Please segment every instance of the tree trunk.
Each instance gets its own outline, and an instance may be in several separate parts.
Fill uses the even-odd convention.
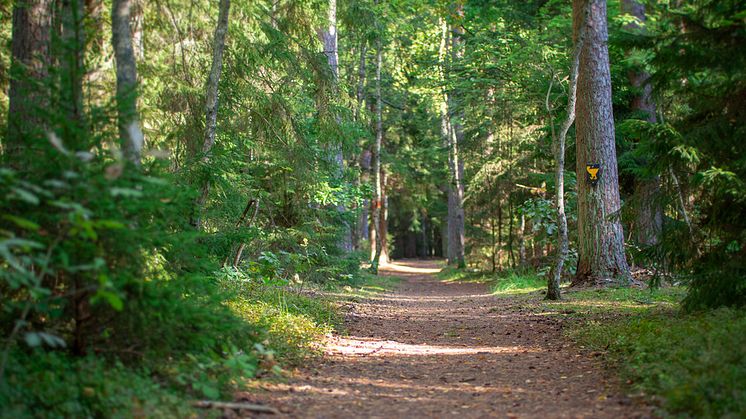
[[[140,166],[142,146],[143,148],[144,138],[137,110],[137,79],[136,64],[130,27],[132,0],[112,0],[112,40],[116,64],[117,95],[118,111],[118,122],[120,139],[125,157],[136,166]]]
[[[370,240],[369,229],[369,211],[370,203],[367,198],[363,200],[359,221],[359,238],[362,240]],[[362,152],[360,157],[361,161],[361,172],[362,182],[366,184],[370,182],[370,177],[372,153],[367,149]]]
[[[440,81],[443,85],[441,93],[442,99],[439,107],[441,123],[441,140],[443,148],[448,150],[448,161],[447,166],[450,179],[451,165],[451,157],[450,148],[451,136],[450,132],[451,126],[449,119],[448,108],[448,96],[445,86],[446,80],[448,48],[449,41],[448,30],[448,26],[444,19],[441,19],[441,38],[439,50],[439,73]],[[452,261],[454,257],[450,243],[453,225],[451,208],[453,199],[452,191],[449,178],[442,187],[442,191],[446,194],[448,211],[445,221],[445,225],[441,225],[441,231],[442,251],[448,262]]]
[[[376,105],[375,139],[374,168],[375,197],[373,205],[373,224],[375,231],[375,251],[372,263],[373,272],[377,274],[381,259],[385,238],[382,232],[382,204],[383,196],[382,185],[381,160],[383,133],[382,102],[381,89],[381,73],[383,62],[382,40],[379,35],[376,44],[376,68],[375,83]]]
[[[508,247],[509,257],[511,269],[515,269],[515,260],[514,249],[513,245],[514,239],[513,229],[514,223],[513,209],[512,194],[510,194],[508,198],[509,209],[508,210],[509,227],[508,238]]]
[[[502,235],[503,219],[502,202],[497,194],[496,198],[498,199],[497,214],[497,232],[496,255],[497,263],[499,270],[503,269],[502,268],[502,246],[503,240]]]
[[[448,106],[450,115],[451,131],[449,147],[450,163],[449,203],[448,207],[449,219],[449,252],[451,256],[448,262],[461,268],[465,267],[464,247],[465,243],[465,217],[463,205],[464,193],[463,179],[464,175],[464,165],[459,146],[463,143],[464,136],[462,123],[463,119],[463,110],[456,94],[452,93],[449,97]],[[463,56],[462,30],[454,26],[452,32],[451,54],[453,62],[459,62]],[[458,15],[464,14],[460,5],[457,10]]]
[[[339,77],[338,60],[338,44],[337,21],[337,4],[336,0],[328,0],[328,11],[327,28],[319,29],[318,33],[323,45],[324,51],[333,79],[335,91],[337,87]],[[343,252],[348,253],[352,251],[352,229],[348,223],[344,220],[342,236],[338,245]],[[337,176],[341,179],[344,175],[344,157],[342,151],[341,146],[335,146],[333,152],[333,158],[338,170]],[[346,211],[345,206],[341,204],[337,206],[337,211],[343,215]],[[339,123],[339,116],[337,120]]]
[[[635,208],[634,237],[636,242],[641,245],[646,246],[657,244],[662,230],[663,217],[660,199],[660,176],[645,177],[639,177],[635,179]],[[633,69],[628,74],[629,81],[636,93],[631,102],[631,109],[640,115],[645,120],[651,123],[656,123],[656,107],[652,97],[652,87],[649,81],[650,75],[642,69]],[[638,23],[646,22],[645,5],[635,0],[621,0],[622,11],[638,19],[626,25],[624,29],[636,33],[642,32],[646,29]]]
[[[83,91],[85,35],[84,16],[85,11],[83,0],[63,0],[61,4],[62,41],[61,56],[60,91],[60,105],[65,107],[69,125],[66,129],[65,138],[69,139],[76,138],[71,145],[76,151],[82,149],[85,145],[80,143],[78,138],[81,134],[82,129],[81,125],[83,116]]]
[[[582,31],[586,31],[586,37],[581,49],[579,62],[577,92],[576,151],[578,190],[578,268],[573,285],[623,283],[628,282],[630,274],[624,251],[624,236],[619,214],[621,205],[619,190],[611,94],[611,86],[608,53],[608,38],[606,16],[606,2],[601,0],[573,0],[574,35],[576,39]],[[601,170],[596,174],[598,183],[592,184],[592,168],[596,163]],[[587,8],[587,19],[582,18]]]
[[[47,99],[47,94],[40,88],[48,75],[50,56],[50,43],[52,11],[52,0],[26,0],[13,2],[12,21],[11,62],[12,69],[9,90],[8,128],[3,150],[9,162],[14,165],[19,164],[20,152],[32,145],[31,141],[43,135],[46,125],[43,112]]]
[[[207,80],[205,110],[206,120],[204,138],[202,149],[202,161],[205,166],[209,163],[211,151],[215,143],[216,136],[219,90],[219,83],[222,70],[224,49],[225,49],[225,39],[228,28],[229,15],[230,9],[230,0],[220,0],[219,7],[219,14],[213,41],[213,58],[210,72]],[[195,218],[192,223],[196,228],[201,229],[202,225],[202,221],[201,212],[208,198],[210,183],[208,178],[202,182],[200,194],[195,205]]]
[[[421,217],[421,226],[422,244],[422,248],[421,257],[427,258],[431,255],[429,250],[430,246],[429,239],[429,227],[427,217],[427,215],[423,213]]]
[[[491,267],[491,272],[495,274],[497,266],[496,259],[496,250],[495,223],[494,214],[491,214],[490,219],[490,241],[491,239],[490,245],[491,253],[490,251]]]
[[[365,40],[361,41],[359,62],[358,69],[357,91],[356,94],[357,106],[355,112],[355,119],[360,122],[361,114],[363,108],[365,96],[366,67],[366,57],[368,44]]]
[[[527,262],[526,248],[525,239],[525,229],[526,223],[525,218],[525,214],[521,210],[520,217],[520,221],[518,235],[519,233],[519,267],[524,268]]]
[[[569,247],[568,230],[564,199],[564,182],[565,146],[566,136],[575,119],[576,111],[577,89],[581,53],[585,44],[588,31],[586,24],[589,14],[588,7],[584,6],[577,18],[581,20],[580,25],[581,29],[575,38],[575,44],[573,49],[570,72],[570,81],[568,97],[567,116],[562,125],[558,137],[555,131],[553,110],[550,99],[554,78],[553,72],[551,76],[545,104],[550,123],[554,155],[556,162],[555,172],[556,194],[555,199],[558,216],[558,250],[555,264],[552,269],[548,284],[546,299],[551,300],[557,300],[561,299],[560,285],[565,261],[567,257]]]
[[[131,23],[132,27],[133,46],[135,54],[136,60],[144,60],[145,47],[144,46],[144,4],[145,0],[134,0],[133,7],[133,14]]]
[[[385,170],[381,167],[381,200],[382,204],[379,230],[380,234],[378,244],[379,242],[380,252],[378,259],[379,266],[389,264],[388,243],[388,230],[389,204],[388,197],[386,193],[387,174]]]

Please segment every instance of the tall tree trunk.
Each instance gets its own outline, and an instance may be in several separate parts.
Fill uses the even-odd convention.
[[[496,259],[496,253],[495,220],[493,214],[491,214],[490,221],[490,245],[491,253],[490,251],[491,267],[491,272],[495,274],[497,266]]]
[[[634,238],[638,244],[646,246],[657,244],[662,230],[663,217],[660,199],[660,177],[656,176],[644,178],[639,177],[635,179],[635,207]],[[629,81],[635,91],[631,104],[632,110],[637,112],[645,120],[651,123],[656,123],[656,106],[652,96],[652,87],[649,81],[650,75],[642,69],[632,69],[628,74]],[[631,32],[639,33],[645,30],[643,26],[646,20],[645,5],[637,0],[621,0],[622,11],[638,19],[629,23],[624,28]]]
[[[440,22],[441,28],[441,39],[439,49],[439,75],[442,86],[441,91],[442,99],[439,107],[441,123],[441,140],[443,148],[447,151],[447,170],[449,174],[448,179],[442,187],[447,199],[447,205],[448,211],[445,222],[445,225],[441,225],[441,231],[442,251],[448,262],[453,260],[452,248],[450,244],[453,225],[451,218],[452,214],[451,210],[453,197],[450,185],[451,159],[450,147],[451,137],[451,126],[449,118],[448,105],[448,94],[446,89],[447,65],[447,61],[449,45],[449,39],[448,26],[445,20],[441,18]]]
[[[498,200],[497,213],[497,232],[496,253],[497,265],[500,271],[502,268],[502,242],[503,244],[502,235],[503,219],[502,202],[497,195]]]
[[[46,128],[42,111],[46,105],[47,96],[42,87],[48,75],[50,56],[52,0],[25,0],[13,2],[12,23],[11,58],[12,74],[9,89],[8,129],[3,151],[11,165],[19,164],[20,152],[32,145],[29,140],[40,137]]]
[[[519,231],[518,229],[519,239],[519,267],[524,268],[527,262],[526,250],[525,235],[525,228],[526,224],[525,215],[523,211],[521,211],[520,216]]]
[[[571,57],[570,80],[567,110],[567,116],[560,129],[559,137],[556,135],[553,110],[550,99],[554,80],[554,73],[551,74],[550,81],[545,104],[551,129],[553,149],[556,163],[555,170],[556,195],[555,200],[558,218],[558,243],[557,256],[548,283],[546,299],[551,300],[557,300],[561,299],[560,285],[565,261],[567,257],[569,245],[567,221],[564,198],[564,176],[566,136],[575,119],[578,77],[580,56],[587,34],[585,23],[588,17],[587,7],[580,15],[582,29],[575,38],[575,43]]]
[[[336,0],[328,0],[328,12],[327,27],[323,28],[318,31],[319,37],[322,41],[325,55],[333,78],[335,91],[339,90],[337,87],[339,77],[338,60],[338,44],[337,21],[337,4]],[[347,222],[343,222],[343,231],[341,239],[338,245],[343,252],[349,253],[352,249],[352,230]],[[337,167],[338,172],[337,176],[341,179],[344,175],[344,157],[342,151],[341,146],[336,146],[333,151],[333,159]],[[337,205],[337,211],[343,214],[346,212],[344,205]],[[337,119],[339,123],[339,117]]]
[[[426,258],[430,256],[430,252],[429,250],[430,246],[429,239],[429,225],[427,216],[424,212],[421,216],[421,224],[422,246],[423,250],[421,256]]]
[[[508,202],[509,206],[508,211],[509,226],[508,239],[508,247],[509,257],[511,269],[515,269],[515,259],[513,243],[514,243],[514,233],[513,235],[514,220],[513,209],[512,194],[510,194],[508,198]]]
[[[144,14],[145,0],[134,0],[133,7],[132,25],[132,30],[133,44],[136,60],[144,60],[145,56],[144,37]]]
[[[359,232],[358,237],[362,240],[370,240],[369,227],[369,219],[370,211],[369,213],[370,203],[366,197],[363,201],[359,218],[358,225]],[[361,153],[360,160],[362,183],[366,184],[370,182],[370,177],[372,153],[366,149]]]
[[[463,110],[457,94],[453,93],[449,97],[449,109],[451,125],[452,126],[449,146],[451,179],[449,193],[449,251],[452,255],[452,259],[449,259],[449,264],[454,264],[461,268],[465,267],[464,247],[465,243],[465,217],[463,204],[464,194],[464,186],[463,182],[464,172],[464,163],[460,151],[460,146],[463,142],[464,137],[463,128]],[[452,38],[451,51],[453,63],[457,63],[462,59],[464,52],[461,29],[455,26],[452,30]],[[463,15],[462,6],[458,6],[457,11],[459,16]]]
[[[375,198],[373,205],[373,225],[375,229],[375,253],[372,262],[373,271],[377,274],[381,259],[385,239],[382,229],[382,207],[383,199],[381,163],[383,132],[382,101],[381,90],[381,74],[383,63],[382,41],[380,35],[376,42],[376,67],[375,84],[376,106],[374,168]]]
[[[223,63],[223,57],[225,46],[225,40],[228,26],[230,7],[230,0],[220,0],[219,7],[219,14],[213,41],[213,58],[210,72],[207,81],[205,110],[206,120],[204,138],[202,149],[202,161],[205,166],[209,163],[211,152],[215,143],[216,135],[219,92],[219,84]],[[194,218],[192,223],[196,228],[201,229],[202,225],[202,221],[201,212],[208,198],[210,183],[208,178],[202,182],[200,194],[197,200],[194,211]]]
[[[388,247],[388,230],[389,208],[389,200],[386,192],[387,174],[385,170],[381,167],[381,213],[379,230],[380,234],[378,243],[380,248],[380,253],[377,259],[379,264],[379,266],[388,264],[389,260]]]
[[[368,45],[366,40],[361,40],[360,53],[358,69],[358,75],[356,96],[357,104],[355,111],[355,120],[360,121],[361,117],[361,113],[364,105],[365,99],[366,64],[366,58]]]
[[[361,115],[365,101],[366,62],[367,46],[366,40],[361,40],[360,55],[358,69],[357,92],[356,91],[357,106],[355,110],[355,120],[361,122]],[[358,238],[361,240],[369,240],[369,202],[367,198],[363,200],[358,223]],[[369,149],[365,149],[361,154],[360,159],[361,177],[362,183],[367,184],[370,180],[371,158],[371,153]]]
[[[136,166],[140,165],[142,147],[144,142],[144,138],[137,110],[137,79],[136,64],[130,28],[132,0],[112,0],[112,40],[116,64],[118,116],[119,135],[125,157]]]
[[[611,86],[608,53],[608,39],[605,0],[573,0],[574,34],[576,38],[582,31],[587,31],[580,53],[577,88],[576,154],[578,187],[578,269],[573,284],[605,284],[627,282],[630,274],[624,251],[624,236],[619,214],[621,205],[619,190],[611,93]],[[590,165],[599,165],[600,169],[596,174],[597,184],[592,182],[594,168]],[[582,18],[587,8],[587,19]]]
[[[83,115],[83,99],[84,55],[85,35],[84,16],[85,12],[83,0],[63,0],[61,4],[61,38],[62,42],[61,55],[61,75],[60,79],[61,97],[60,105],[66,108],[66,112],[70,126],[69,132],[65,134],[66,138],[76,137],[80,134]],[[79,150],[83,145],[76,140],[73,146],[75,150]]]

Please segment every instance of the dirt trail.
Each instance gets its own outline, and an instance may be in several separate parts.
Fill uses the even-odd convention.
[[[648,410],[621,396],[607,380],[599,361],[590,355],[579,353],[562,339],[559,322],[551,318],[518,310],[513,302],[489,295],[486,285],[470,283],[443,283],[433,276],[439,270],[436,261],[404,261],[387,267],[385,273],[403,278],[396,292],[382,295],[355,305],[347,324],[349,336],[331,338],[325,360],[300,371],[288,383],[264,385],[265,391],[249,396],[252,400],[279,408],[287,417],[349,418],[354,417],[403,418],[457,416],[467,418],[498,417],[578,417],[597,418],[648,417]]]

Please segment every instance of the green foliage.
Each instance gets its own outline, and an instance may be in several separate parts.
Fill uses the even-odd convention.
[[[111,364],[97,357],[78,358],[59,353],[37,350],[30,353],[15,352],[10,355],[14,360],[6,372],[6,379],[0,386],[0,418],[70,417],[109,417],[124,418],[137,416],[158,418],[179,417],[197,417],[197,413],[190,407],[189,401],[177,392],[153,381],[146,370],[139,371],[127,368],[119,363]]]
[[[746,392],[743,385],[746,381],[746,314],[742,310],[721,309],[704,313],[688,315],[664,310],[649,310],[643,314],[610,322],[592,322],[575,333],[580,342],[596,350],[608,350],[612,360],[632,382],[634,387],[650,395],[658,396],[663,409],[672,416],[709,418],[738,417],[746,410]]]

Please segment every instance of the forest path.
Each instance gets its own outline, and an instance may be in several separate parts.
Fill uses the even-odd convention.
[[[246,396],[254,401],[280,408],[283,416],[336,418],[369,417],[385,418],[442,417],[457,416],[467,418],[496,417],[556,417],[621,418],[650,416],[647,411],[616,392],[596,357],[578,352],[563,339],[557,320],[519,308],[514,300],[493,297],[485,284],[441,281],[434,277],[442,265],[435,261],[408,260],[395,263],[384,268],[383,272],[403,279],[395,292],[379,295],[356,304],[347,319],[348,337],[331,337],[326,350],[328,355],[322,362],[300,370],[286,383],[261,385],[266,390]]]

